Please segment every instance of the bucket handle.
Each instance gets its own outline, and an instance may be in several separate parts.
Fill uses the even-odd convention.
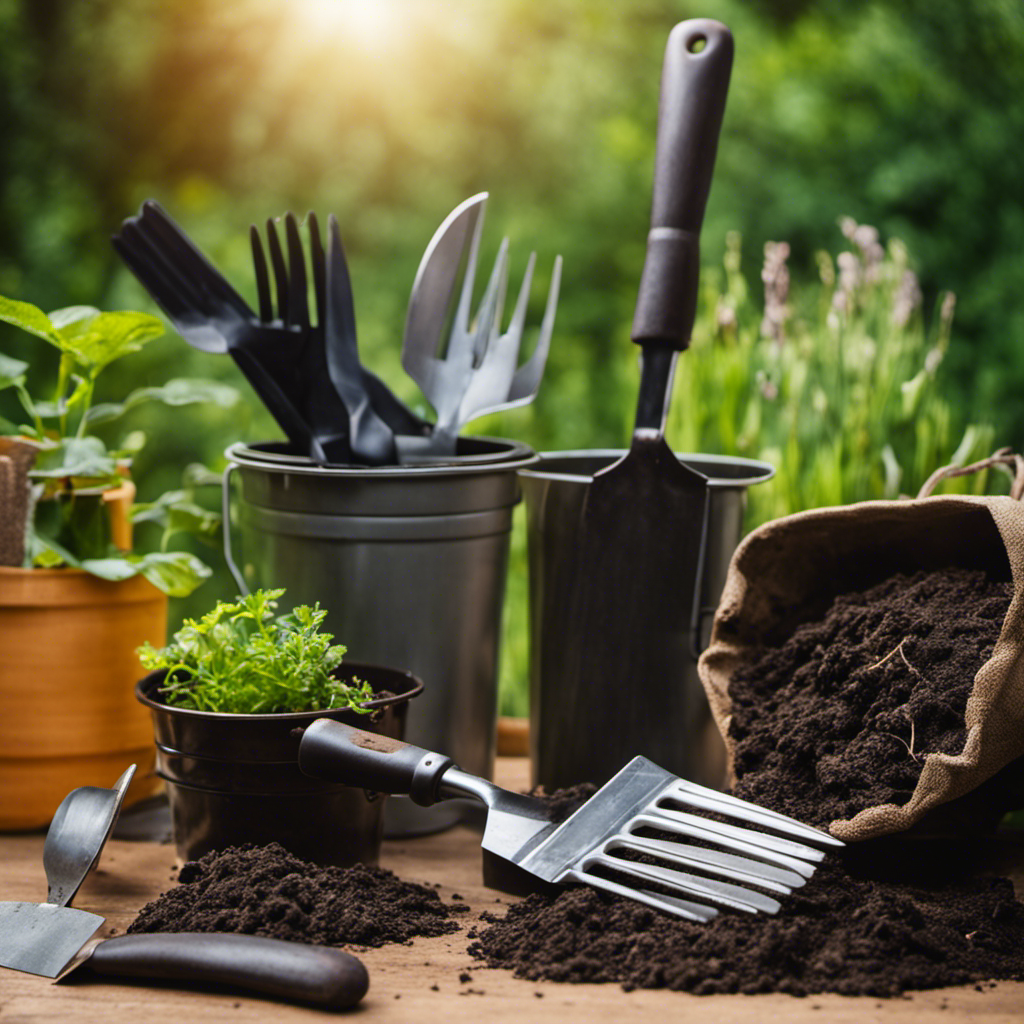
[[[238,467],[237,463],[229,462],[224,470],[222,478],[222,545],[226,564],[238,587],[239,596],[249,596],[250,590],[244,578],[233,557],[231,537],[231,520],[230,516],[231,506],[231,475]]]

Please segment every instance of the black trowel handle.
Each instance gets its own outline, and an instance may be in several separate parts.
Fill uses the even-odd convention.
[[[408,794],[413,802],[428,807],[440,799],[439,788],[442,775],[455,764],[451,758],[389,737],[361,730],[338,721],[324,718],[317,720],[307,728],[300,743],[298,761],[301,771],[313,777],[389,794]]]
[[[707,202],[728,89],[734,52],[733,38],[727,26],[709,19],[692,19],[676,25],[668,38],[662,74],[651,224],[631,338],[640,345],[656,341],[679,352],[688,346],[695,317],[699,268],[699,235]]]

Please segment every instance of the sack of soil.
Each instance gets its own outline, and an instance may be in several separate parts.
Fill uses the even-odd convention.
[[[699,674],[727,749],[731,786],[737,795],[818,825],[849,842],[902,833],[914,836],[954,835],[995,824],[1005,812],[1024,806],[1024,503],[1024,458],[1002,452],[971,467],[938,471],[914,500],[874,501],[798,513],[763,525],[748,535],[734,553],[709,644],[698,663]],[[1018,473],[1010,496],[927,496],[940,478],[1007,463]]]

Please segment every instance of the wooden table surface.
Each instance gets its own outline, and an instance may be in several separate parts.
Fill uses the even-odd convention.
[[[464,933],[358,952],[372,977],[369,993],[351,1015],[361,1019],[400,1024],[456,1024],[461,1021],[499,1022],[661,1022],[669,1019],[711,1024],[780,1022],[834,1024],[939,1024],[969,1019],[985,1024],[1020,1024],[1024,1019],[1024,983],[1002,982],[981,992],[970,986],[914,993],[899,999],[855,998],[824,995],[800,999],[782,995],[701,997],[665,991],[623,991],[618,985],[569,985],[523,981],[502,970],[484,968],[466,953],[467,939]],[[121,1022],[128,1024],[191,1024],[195,1022],[286,1022],[324,1019],[324,1012],[241,995],[104,982],[80,972],[80,982],[54,984],[47,979],[0,968],[0,1023],[5,1024]],[[141,907],[174,884],[177,862],[172,845],[113,839],[107,843],[98,868],[76,896],[75,906],[105,916],[109,926],[122,933]],[[463,826],[432,836],[385,843],[381,863],[405,879],[441,885],[440,893],[447,903],[457,892],[472,909],[464,919],[469,929],[483,910],[498,910],[512,899],[484,888],[480,881],[479,834]],[[43,835],[0,836],[0,898],[38,902],[45,897],[46,883],[42,863]],[[511,788],[526,788],[527,771],[524,759],[499,759],[497,779]],[[1011,865],[1019,894],[1024,883],[1024,863]]]

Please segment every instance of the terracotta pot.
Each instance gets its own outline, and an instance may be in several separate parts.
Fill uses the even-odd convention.
[[[155,671],[138,682],[135,696],[151,711],[157,752],[157,772],[166,782],[177,852],[186,861],[242,843],[266,844],[277,841],[298,857],[319,863],[348,866],[356,862],[376,864],[382,843],[384,795],[308,777],[298,768],[298,748],[305,727],[322,716],[342,721],[381,736],[403,739],[409,701],[423,691],[423,683],[410,673],[387,667],[347,662],[335,671],[337,679],[366,681],[379,697],[363,705],[374,709],[372,716],[345,709],[295,713],[245,714],[205,712],[166,705],[159,692],[167,672]]]
[[[75,569],[29,569],[0,567],[0,831],[45,828],[66,793],[84,784],[109,788],[131,762],[139,766],[126,802],[134,802],[157,791],[162,783],[152,774],[154,755],[149,714],[134,700],[134,685],[142,671],[135,649],[146,640],[159,647],[166,642],[168,597],[142,577],[112,583]]]

